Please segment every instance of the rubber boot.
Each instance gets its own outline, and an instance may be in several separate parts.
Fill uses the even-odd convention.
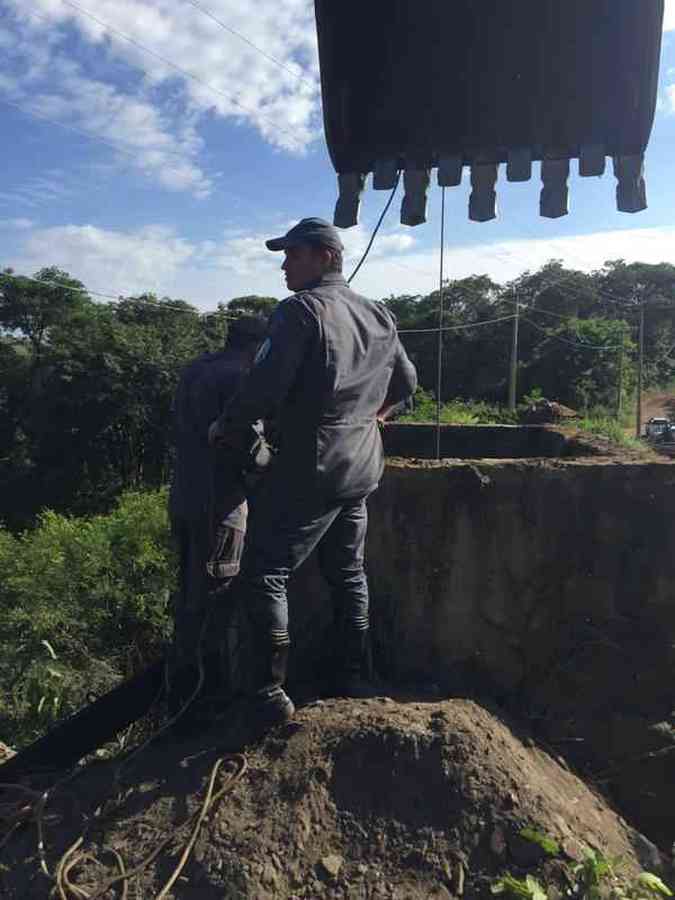
[[[378,690],[369,677],[369,630],[346,626],[338,632],[339,636],[339,643],[335,657],[335,670],[328,684],[327,696],[361,699],[376,696]]]
[[[225,726],[223,747],[231,751],[236,751],[263,738],[271,730],[290,721],[295,713],[295,706],[282,687],[286,679],[289,648],[288,642],[282,643],[255,640],[249,660],[251,666],[249,688],[245,697],[225,713]]]

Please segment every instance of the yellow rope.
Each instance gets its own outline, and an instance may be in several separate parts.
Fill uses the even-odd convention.
[[[76,885],[69,879],[69,872],[86,858],[98,863],[92,853],[81,853],[74,855],[85,840],[82,834],[62,855],[52,877],[47,864],[44,835],[44,814],[47,804],[54,792],[79,774],[81,770],[76,770],[41,793],[19,784],[0,784],[0,789],[14,790],[27,796],[31,802],[17,802],[0,805],[0,822],[8,821],[8,831],[0,843],[1,850],[17,829],[27,820],[34,819],[36,823],[40,866],[44,874],[55,881],[60,900],[96,900],[117,883],[123,884],[123,900],[128,896],[128,882],[144,871],[173,839],[173,833],[162,840],[146,859],[133,869],[127,872],[120,853],[113,848],[105,848],[115,857],[120,873],[97,887]],[[204,820],[208,813],[218,801],[245,773],[247,765],[244,755],[229,757],[232,762],[240,761],[238,769],[230,775],[224,786],[214,794],[214,787],[218,772],[227,757],[219,758],[213,766],[206,795],[199,813],[190,817],[184,824],[195,824],[176,869],[156,899],[162,900],[178,878],[189,858]],[[150,744],[182,718],[201,692],[205,679],[203,643],[211,615],[210,609],[204,617],[197,646],[198,680],[196,687],[178,712],[130,753],[115,769],[113,783],[118,787],[122,770]],[[168,684],[168,662],[165,671],[165,683]]]
[[[247,769],[247,761],[243,755],[238,754],[230,757],[222,757],[217,760],[212,768],[205,797],[200,809],[187,819],[180,828],[192,824],[191,832],[174,872],[154,900],[163,900],[176,882],[188,861],[206,817],[218,802],[243,776]],[[109,878],[96,887],[76,885],[69,881],[67,877],[69,871],[85,856],[92,858],[89,854],[83,854],[72,860],[67,859],[81,846],[83,840],[82,836],[66,851],[57,868],[57,883],[60,893],[60,900],[78,900],[82,897],[92,900],[97,900],[115,885],[122,883],[124,887],[123,899],[127,894],[127,886],[130,881],[144,872],[174,838],[173,832],[161,841],[144,860],[131,870],[126,871],[121,857],[117,851],[109,850],[115,854],[121,874]],[[235,764],[236,768],[228,774],[227,779],[218,791],[214,793],[215,782],[220,769],[226,761]],[[71,892],[69,897],[67,890]]]

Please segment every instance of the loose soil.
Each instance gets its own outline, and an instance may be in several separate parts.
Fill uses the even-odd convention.
[[[501,716],[467,699],[427,702],[401,697],[316,702],[301,709],[293,722],[247,754],[247,770],[205,821],[188,863],[169,897],[205,900],[288,898],[343,898],[347,900],[488,897],[491,880],[507,870],[514,874],[537,870],[547,882],[563,883],[563,860],[579,859],[588,847],[621,859],[627,877],[650,863],[651,845],[624,823],[601,796]],[[171,842],[130,886],[128,898],[154,898],[171,874],[190,835],[183,823],[200,807],[212,767],[219,756],[217,734],[181,742],[165,739],[137,756],[121,773],[119,803],[113,803],[115,763],[94,763],[49,803],[45,820],[46,857],[51,871],[80,834],[84,834],[83,850],[91,854],[69,873],[73,883],[90,886],[118,873],[111,847],[121,855],[128,870],[140,863],[168,834]],[[4,866],[0,892],[6,900],[49,897],[54,885],[40,871],[35,828],[31,825],[12,837],[2,852]],[[518,835],[528,825],[558,840],[562,857],[546,861],[542,848]],[[119,883],[103,896],[123,897]]]

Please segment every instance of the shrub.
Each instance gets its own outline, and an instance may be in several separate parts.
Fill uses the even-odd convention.
[[[463,400],[455,399],[442,404],[441,413],[441,422],[445,424],[467,425],[484,424],[515,424],[517,417],[507,409],[485,401]],[[405,422],[431,423],[437,421],[437,405],[434,396],[430,393],[419,388],[415,396],[415,407],[413,413],[401,417],[398,421]]]
[[[22,743],[35,737],[53,718],[73,712],[85,702],[90,693],[101,693],[157,656],[170,630],[169,600],[175,574],[175,565],[169,539],[165,490],[123,494],[112,513],[82,519],[44,511],[36,528],[16,536],[0,529],[0,634],[4,651],[0,661],[0,735],[7,743]]]

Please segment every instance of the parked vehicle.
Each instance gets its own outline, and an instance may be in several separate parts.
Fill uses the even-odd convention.
[[[673,440],[673,433],[675,426],[667,418],[657,417],[652,417],[647,422],[645,428],[645,436],[648,440],[657,442],[669,441]]]

